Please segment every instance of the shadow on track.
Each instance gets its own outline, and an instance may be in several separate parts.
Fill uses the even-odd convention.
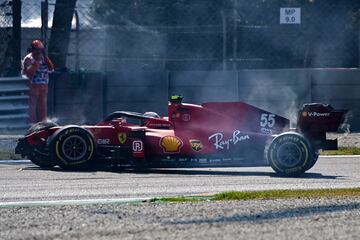
[[[291,177],[277,176],[274,172],[254,171],[244,171],[244,167],[239,171],[225,171],[218,167],[216,168],[199,170],[199,169],[194,170],[192,169],[160,168],[135,169],[127,168],[118,168],[120,167],[112,168],[93,169],[73,170],[64,170],[57,167],[50,169],[45,170],[35,166],[33,167],[25,167],[21,170],[31,170],[36,171],[40,170],[42,171],[65,172],[80,172],[94,173],[98,171],[102,171],[106,172],[122,174],[136,174],[140,175],[153,174],[162,174],[185,175],[197,175],[220,176],[268,176],[272,178],[287,178],[310,179],[336,179],[344,177],[342,176],[338,176],[324,175],[320,173],[305,173],[299,176],[295,177]]]

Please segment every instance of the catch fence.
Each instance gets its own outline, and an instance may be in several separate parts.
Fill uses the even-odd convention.
[[[64,69],[108,72],[117,71],[149,71],[218,70],[298,68],[355,68],[359,66],[359,1],[317,0],[256,0],[252,1],[238,0],[157,1],[73,0],[27,0],[0,1],[0,48],[1,72],[3,76],[12,74],[18,70],[19,55],[24,56],[31,39],[38,38],[43,40],[49,49],[49,55],[53,57],[58,68]],[[18,30],[13,24],[14,17],[19,16],[14,9],[14,3],[21,4],[21,47],[15,47]],[[67,11],[72,15],[69,31],[59,30],[58,24],[66,24]],[[57,7],[63,14],[55,16]],[[18,66],[10,70],[8,66]],[[21,48],[21,54],[15,50]]]

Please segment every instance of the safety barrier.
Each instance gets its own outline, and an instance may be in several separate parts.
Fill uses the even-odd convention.
[[[5,131],[9,129],[23,129],[28,128],[27,120],[28,118],[28,90],[29,90],[26,83],[27,79],[20,77],[9,77],[5,78],[0,78],[0,131]]]

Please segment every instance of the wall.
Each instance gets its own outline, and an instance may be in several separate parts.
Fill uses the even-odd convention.
[[[9,78],[0,78],[0,131],[3,132],[9,129],[20,128],[27,128],[28,113],[28,99],[29,101],[28,92],[27,79],[20,77],[11,77]]]
[[[103,117],[103,106],[102,102],[103,96],[103,75],[96,73],[79,74],[57,73],[52,75],[49,88],[49,98],[48,103],[49,109],[49,113],[53,118],[54,116],[59,123],[75,123],[77,124],[94,123]]]
[[[162,114],[166,114],[167,110],[166,104],[168,100],[168,87],[167,74],[164,72],[120,72],[116,73],[110,73],[106,74],[105,101],[104,109],[106,114],[119,110],[133,111],[137,112],[154,111]]]
[[[323,70],[319,69],[310,70],[311,76],[311,94],[313,102],[322,102],[329,103],[335,108],[344,108],[349,110],[348,118],[351,124],[351,130],[360,131],[360,69],[327,69]]]
[[[66,75],[52,77],[54,90],[52,106],[54,116],[58,116],[63,121],[67,122],[76,121],[75,123],[94,123],[112,111],[123,110],[143,112],[148,111],[155,111],[166,115],[167,101],[170,95],[177,94],[183,95],[186,102],[199,103],[210,101],[244,101],[267,110],[275,112],[296,121],[297,112],[302,104],[310,102],[322,102],[331,104],[336,108],[345,108],[350,110],[352,116],[350,120],[353,130],[360,131],[360,69],[355,69],[289,69],[284,70],[264,70],[218,71],[131,72],[122,72],[102,74],[88,74],[76,77],[70,77]]]

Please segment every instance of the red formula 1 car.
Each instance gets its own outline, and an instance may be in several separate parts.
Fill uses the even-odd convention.
[[[94,126],[58,126],[52,123],[40,123],[32,127],[27,135],[19,140],[16,149],[16,153],[26,156],[34,163],[43,168],[49,168],[57,165],[65,169],[72,169],[87,166],[96,166],[100,164],[149,167],[224,166],[269,165],[280,175],[298,175],[308,170],[317,162],[319,149],[337,149],[337,140],[326,140],[326,132],[337,131],[344,119],[345,110],[334,110],[331,106],[322,104],[305,104],[299,112],[297,125],[296,129],[290,129],[288,119],[242,102],[214,102],[198,105],[182,103],[182,96],[173,96],[168,104],[168,117],[159,117],[156,113],[150,112],[142,114],[132,112],[116,111]]]

